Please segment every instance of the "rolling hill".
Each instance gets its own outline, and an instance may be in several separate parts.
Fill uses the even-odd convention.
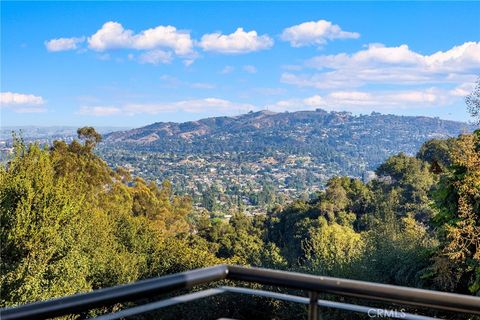
[[[451,137],[475,129],[466,123],[438,119],[439,118],[386,115],[378,113],[356,116],[346,112],[328,112],[321,109],[313,111],[307,111],[276,113],[268,111],[253,112],[235,117],[216,117],[182,123],[160,122],[136,129],[111,133],[105,136],[105,144],[116,144],[132,150],[167,152],[179,154],[209,154],[217,152],[240,152],[252,154],[266,155],[276,151],[291,154],[311,155],[327,162],[341,162],[350,157],[353,163],[365,163],[367,168],[373,168],[390,155],[400,152],[415,154],[422,143],[429,139]]]

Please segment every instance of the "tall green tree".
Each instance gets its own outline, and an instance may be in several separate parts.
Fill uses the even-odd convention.
[[[442,176],[435,199],[439,213],[435,218],[443,245],[443,250],[437,257],[434,267],[437,272],[436,281],[443,288],[465,292],[469,290],[474,293],[480,292],[480,130],[472,134],[461,135],[457,141],[457,147],[452,150],[452,164],[447,172]]]
[[[173,195],[171,185],[166,182],[160,187],[152,183],[139,180],[130,185],[128,174],[121,170],[114,171],[94,153],[94,148],[100,137],[92,128],[79,129],[79,135],[85,142],[74,141],[70,144],[58,141],[49,149],[33,144],[26,146],[21,141],[17,141],[13,160],[0,168],[0,240],[2,245],[0,266],[1,270],[0,283],[2,288],[1,305],[6,306],[35,301],[130,282],[140,279],[218,263],[218,259],[200,243],[193,241],[187,236],[192,227],[187,220],[192,209],[190,199]]]
[[[91,287],[88,281],[89,263],[83,253],[83,246],[87,243],[84,234],[87,225],[81,215],[82,199],[76,195],[75,185],[65,178],[57,179],[49,152],[36,145],[25,146],[17,143],[14,158],[7,167],[0,169],[0,214],[2,227],[0,233],[2,246],[1,255],[1,284],[2,290],[1,305],[19,304],[89,290]]]

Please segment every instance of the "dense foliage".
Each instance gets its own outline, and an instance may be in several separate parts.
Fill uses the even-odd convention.
[[[103,160],[93,154],[92,149],[99,138],[93,130],[81,129],[78,134],[85,139],[84,145],[76,141],[68,145],[58,141],[49,151],[34,144],[26,146],[20,142],[16,143],[15,157],[6,167],[0,169],[0,191],[1,229],[1,306],[14,305],[134,281],[140,279],[218,263],[221,261],[199,244],[195,244],[188,238],[191,231],[188,216],[190,209],[188,200],[174,196],[168,183],[160,187],[139,179],[132,181],[125,171],[112,171]]]
[[[337,177],[329,180],[325,189],[313,195],[310,199],[277,206],[265,214],[252,216],[240,209],[229,220],[216,217],[209,212],[194,210],[189,197],[174,195],[169,181],[158,185],[132,176],[123,167],[113,170],[92,151],[101,138],[92,128],[83,128],[77,131],[82,142],[57,142],[50,148],[43,148],[36,144],[26,145],[17,140],[14,157],[5,167],[0,168],[1,251],[1,306],[8,306],[70,294],[180,271],[224,262],[292,270],[310,273],[480,295],[480,131],[446,140],[432,140],[423,145],[416,157],[400,154],[390,157],[376,169],[377,178],[366,184],[351,177]],[[232,301],[223,297],[203,307],[204,313],[181,313],[184,317],[199,318],[211,316],[220,302],[238,318],[252,318],[251,310],[259,310],[258,318],[290,318],[300,310],[264,300],[253,299],[232,307]],[[174,308],[166,318],[171,318],[178,310]]]

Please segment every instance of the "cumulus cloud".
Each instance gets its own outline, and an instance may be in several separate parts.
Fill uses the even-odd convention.
[[[47,110],[44,107],[45,101],[42,97],[30,94],[24,94],[9,92],[2,92],[0,95],[0,106],[3,108],[8,108],[16,112],[23,113],[28,113],[43,112]]]
[[[305,66],[316,69],[320,71],[312,74],[299,74],[288,72],[282,74],[281,82],[302,86],[323,89],[346,87],[359,87],[368,83],[399,84],[414,84],[451,83],[455,84],[473,82],[480,71],[480,42],[467,42],[461,45],[456,46],[446,51],[441,51],[428,55],[423,55],[412,50],[406,45],[401,45],[397,47],[386,47],[380,44],[371,44],[365,49],[352,54],[321,55],[306,61]]]
[[[238,28],[236,31],[230,34],[226,35],[219,33],[212,33],[203,35],[198,45],[205,51],[209,51],[230,54],[239,54],[246,53],[268,49],[272,47],[274,43],[273,39],[266,35],[258,35],[255,30],[247,32],[242,28]]]
[[[461,45],[456,46],[446,51],[439,51],[430,55],[423,55],[413,51],[405,44],[395,47],[387,47],[381,44],[370,44],[367,49],[359,51],[351,55],[343,53],[335,55],[327,55],[315,57],[307,62],[307,66],[321,69],[326,68],[336,69],[355,66],[368,67],[388,66],[393,67],[418,67],[427,72],[452,71],[464,71],[478,69],[480,66],[480,42],[467,42]]]
[[[98,51],[104,51],[109,49],[132,48],[133,46],[133,36],[134,34],[132,30],[125,30],[121,24],[117,22],[110,21],[105,23],[97,32],[90,37],[88,39],[89,48]]]
[[[136,34],[131,30],[126,29],[118,22],[108,21],[97,32],[88,38],[88,44],[90,49],[97,51],[104,51],[114,49],[123,49],[150,50],[160,48],[167,48],[172,50],[178,55],[188,55],[193,53],[193,41],[190,36],[189,32],[178,30],[173,26],[160,26],[142,31]]]
[[[109,116],[116,115],[121,113],[121,109],[120,109],[116,107],[108,106],[81,106],[77,114],[91,116]]]
[[[374,91],[370,92],[364,91],[334,91],[324,95],[316,95],[302,99],[291,99],[279,101],[268,106],[268,110],[279,111],[291,111],[322,108],[327,110],[365,112],[376,110],[391,111],[403,110],[411,108],[424,108],[439,107],[453,104],[459,100],[459,96],[456,93],[457,88],[449,90],[432,87],[420,90],[382,91]]]
[[[85,41],[85,37],[81,37],[77,38],[73,37],[74,38],[59,38],[50,40],[45,42],[45,45],[48,51],[53,52],[65,51],[74,50],[78,48],[78,44],[79,44]]]
[[[288,41],[292,47],[299,47],[313,45],[324,45],[327,41],[337,39],[356,39],[360,37],[360,34],[356,32],[350,32],[344,31],[338,26],[329,21],[323,20],[314,21],[306,22],[284,29],[281,35],[281,39],[284,41]]]
[[[108,21],[99,29],[87,38],[83,37],[61,38],[46,41],[45,45],[48,51],[64,51],[77,49],[79,44],[85,41],[88,43],[88,49],[101,53],[101,57],[109,57],[108,52],[116,49],[136,50],[141,52],[135,60],[133,53],[128,53],[128,59],[144,63],[158,64],[171,62],[175,55],[180,57],[184,65],[188,67],[200,56],[194,47],[199,47],[206,51],[228,54],[238,54],[252,52],[272,48],[274,41],[267,35],[258,35],[255,30],[246,32],[241,28],[230,34],[226,35],[219,33],[204,34],[200,41],[193,40],[189,31],[177,29],[174,25],[161,25],[138,32],[125,28],[120,22]]]

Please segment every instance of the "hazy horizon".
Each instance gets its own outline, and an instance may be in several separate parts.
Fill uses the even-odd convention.
[[[165,121],[153,119],[149,122],[133,126],[107,125],[92,125],[97,129],[104,130],[112,129],[125,130],[144,127],[156,123],[165,123],[170,122],[179,124],[198,121],[205,119],[219,117],[223,117],[223,115],[214,115],[216,116],[194,118],[190,120],[180,121]],[[83,123],[76,125],[67,124],[63,125],[56,124],[48,125],[42,125],[29,124],[21,125],[2,125],[0,129],[4,131],[6,130],[28,128],[42,129],[55,128],[70,128],[75,129],[87,126],[93,126],[88,123]],[[475,123],[468,119],[464,121],[460,120],[448,119],[435,116],[411,115],[401,115],[389,113],[376,112],[386,116],[391,115],[395,116],[418,117],[424,117],[437,118],[444,121],[454,121],[463,123],[470,126],[475,126]],[[307,110],[283,111],[273,111],[266,109],[251,111],[250,112],[261,112],[268,111],[276,114],[280,113],[313,112],[317,110]],[[359,114],[344,110],[336,110],[330,111],[321,109],[328,112],[345,112],[350,113],[354,116],[370,116],[374,111],[370,113],[357,113]],[[239,114],[227,115],[227,117],[234,117],[247,115],[250,111]]]

